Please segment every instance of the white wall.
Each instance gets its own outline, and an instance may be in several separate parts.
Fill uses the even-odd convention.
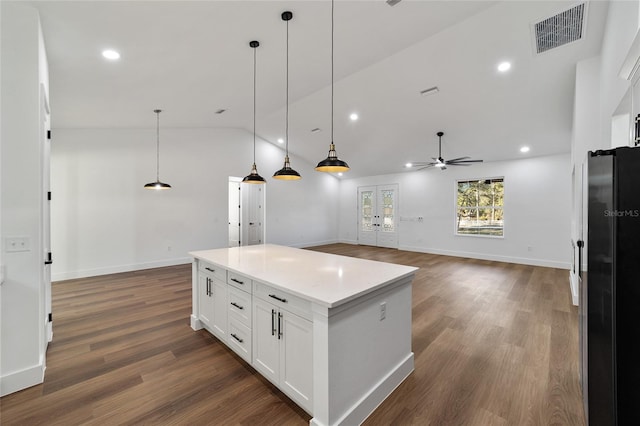
[[[577,64],[576,75],[572,140],[572,167],[575,171],[573,186],[572,238],[575,242],[582,238],[585,242],[582,270],[586,270],[587,231],[586,212],[587,195],[586,186],[583,182],[582,169],[588,151],[611,148],[620,144],[612,140],[612,117],[632,84],[618,75],[640,26],[640,2],[635,1],[609,1],[607,20],[600,56],[584,60]],[[576,275],[572,275],[571,288],[574,303],[578,304],[578,284]]]
[[[42,205],[44,198],[42,183],[40,116],[41,87],[48,88],[46,59],[37,11],[30,6],[9,2],[1,2],[1,55],[2,59],[1,128],[1,209],[2,265],[5,275],[0,292],[0,396],[42,382],[45,368],[45,333],[42,226]],[[29,250],[20,252],[7,252],[7,239],[13,237],[28,237]]]
[[[252,161],[252,134],[236,129],[181,129],[163,128],[161,116],[160,141],[160,180],[173,186],[169,191],[150,191],[142,188],[145,183],[156,181],[156,154],[155,129],[54,129],[52,149],[52,217],[53,279],[57,280],[189,262],[188,251],[228,246],[228,176],[243,177],[250,172]],[[283,165],[284,154],[282,150],[262,140],[257,141],[257,163],[259,173],[268,180],[266,187],[266,242],[295,246],[306,246],[337,241],[337,209],[333,202],[340,183],[332,176],[315,172],[311,165],[291,156],[292,167],[303,175],[300,181],[277,181],[270,176]],[[150,107],[150,123],[155,121]]]
[[[399,183],[399,216],[406,217],[424,216],[424,222],[403,221],[399,222],[399,248],[407,250],[564,268],[568,268],[570,259],[570,158],[568,154],[509,161],[477,164],[470,167],[450,167],[444,171],[434,169],[390,175],[346,180],[342,181],[340,201],[342,206],[340,221],[340,239],[345,242],[355,242],[357,238],[357,190],[359,186]],[[455,235],[456,180],[481,178],[505,177],[505,201],[504,210],[505,238],[492,238]]]

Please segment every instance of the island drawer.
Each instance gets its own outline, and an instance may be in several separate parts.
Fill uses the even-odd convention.
[[[235,287],[243,290],[251,294],[252,284],[252,280],[240,274],[234,272],[228,271],[227,283]]]
[[[228,288],[228,306],[229,318],[234,318],[249,328],[251,328],[252,312],[251,295],[234,287],[230,286]]]
[[[254,289],[253,293],[255,297],[258,297],[274,305],[282,308],[298,315],[304,318],[312,320],[311,302],[281,290],[259,282],[254,282]]]
[[[199,271],[212,275],[217,279],[221,281],[226,282],[226,278],[227,272],[225,269],[203,261],[202,260],[198,260]]]
[[[228,331],[228,338],[227,340],[228,346],[244,359],[248,363],[252,363],[252,337],[251,330],[243,324],[232,318],[229,318]]]

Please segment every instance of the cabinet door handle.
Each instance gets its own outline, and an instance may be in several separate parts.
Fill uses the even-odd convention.
[[[281,321],[282,317],[282,313],[278,312],[278,339],[280,340],[282,336]]]
[[[244,282],[236,279],[235,278],[231,278],[231,281],[233,281],[239,284],[244,285]]]
[[[209,296],[211,295],[210,285],[211,283],[210,278],[207,277],[206,280],[206,295]]]
[[[240,338],[235,335],[236,334],[231,333],[230,335],[239,342],[242,343],[243,341],[244,340]]]
[[[274,336],[276,331],[275,324],[275,316],[276,312],[273,308],[272,311],[272,317],[271,315],[272,322],[271,327],[272,325],[272,336]]]
[[[269,294],[269,298],[270,297],[279,301],[283,303],[287,303],[287,300],[279,297],[274,294]]]
[[[205,267],[205,269],[211,272],[215,272],[215,270],[208,267]]]
[[[239,309],[242,310],[244,309],[244,307],[239,305],[234,302],[231,302],[230,304]]]

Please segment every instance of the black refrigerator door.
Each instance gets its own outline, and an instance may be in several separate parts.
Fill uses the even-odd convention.
[[[614,305],[615,311],[614,324],[615,328],[614,341],[615,352],[617,420],[617,425],[640,425],[640,325],[639,321],[640,305],[640,148],[625,148],[616,149],[614,172],[614,221],[615,225],[614,256]]]
[[[613,201],[614,155],[604,153],[600,155],[588,155],[588,242],[587,246],[588,278],[586,282],[587,302],[588,388],[588,416],[590,425],[604,426],[615,425],[614,375],[613,316],[613,217],[611,213],[614,209]]]

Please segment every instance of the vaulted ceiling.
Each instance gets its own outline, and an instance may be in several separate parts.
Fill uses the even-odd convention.
[[[570,146],[576,61],[599,54],[608,3],[603,1],[588,2],[586,26],[583,39],[538,55],[533,49],[532,24],[575,5],[576,1],[403,1],[391,7],[384,1],[337,1],[335,5],[335,139],[339,156],[351,165],[350,177],[402,172],[407,161],[437,157],[437,131],[444,130],[443,149],[446,158],[469,156],[491,161],[523,157],[518,148],[523,145],[531,146],[530,156],[569,152]],[[252,131],[252,89],[253,51],[248,44],[251,40],[261,41],[257,53],[257,134],[277,146],[285,131],[285,58],[286,26],[279,14],[288,9],[295,15],[289,25],[289,135],[290,151],[314,164],[326,157],[330,140],[331,28],[331,1],[50,1],[32,2],[40,12],[50,68],[52,123],[54,128],[154,127],[154,108],[163,108],[162,127],[240,127]],[[100,54],[105,48],[117,49],[122,55],[119,61],[107,62]],[[510,61],[513,67],[504,74],[496,70],[501,61]],[[437,85],[438,93],[421,97],[420,91]],[[348,119],[352,111],[359,115],[357,122]]]

